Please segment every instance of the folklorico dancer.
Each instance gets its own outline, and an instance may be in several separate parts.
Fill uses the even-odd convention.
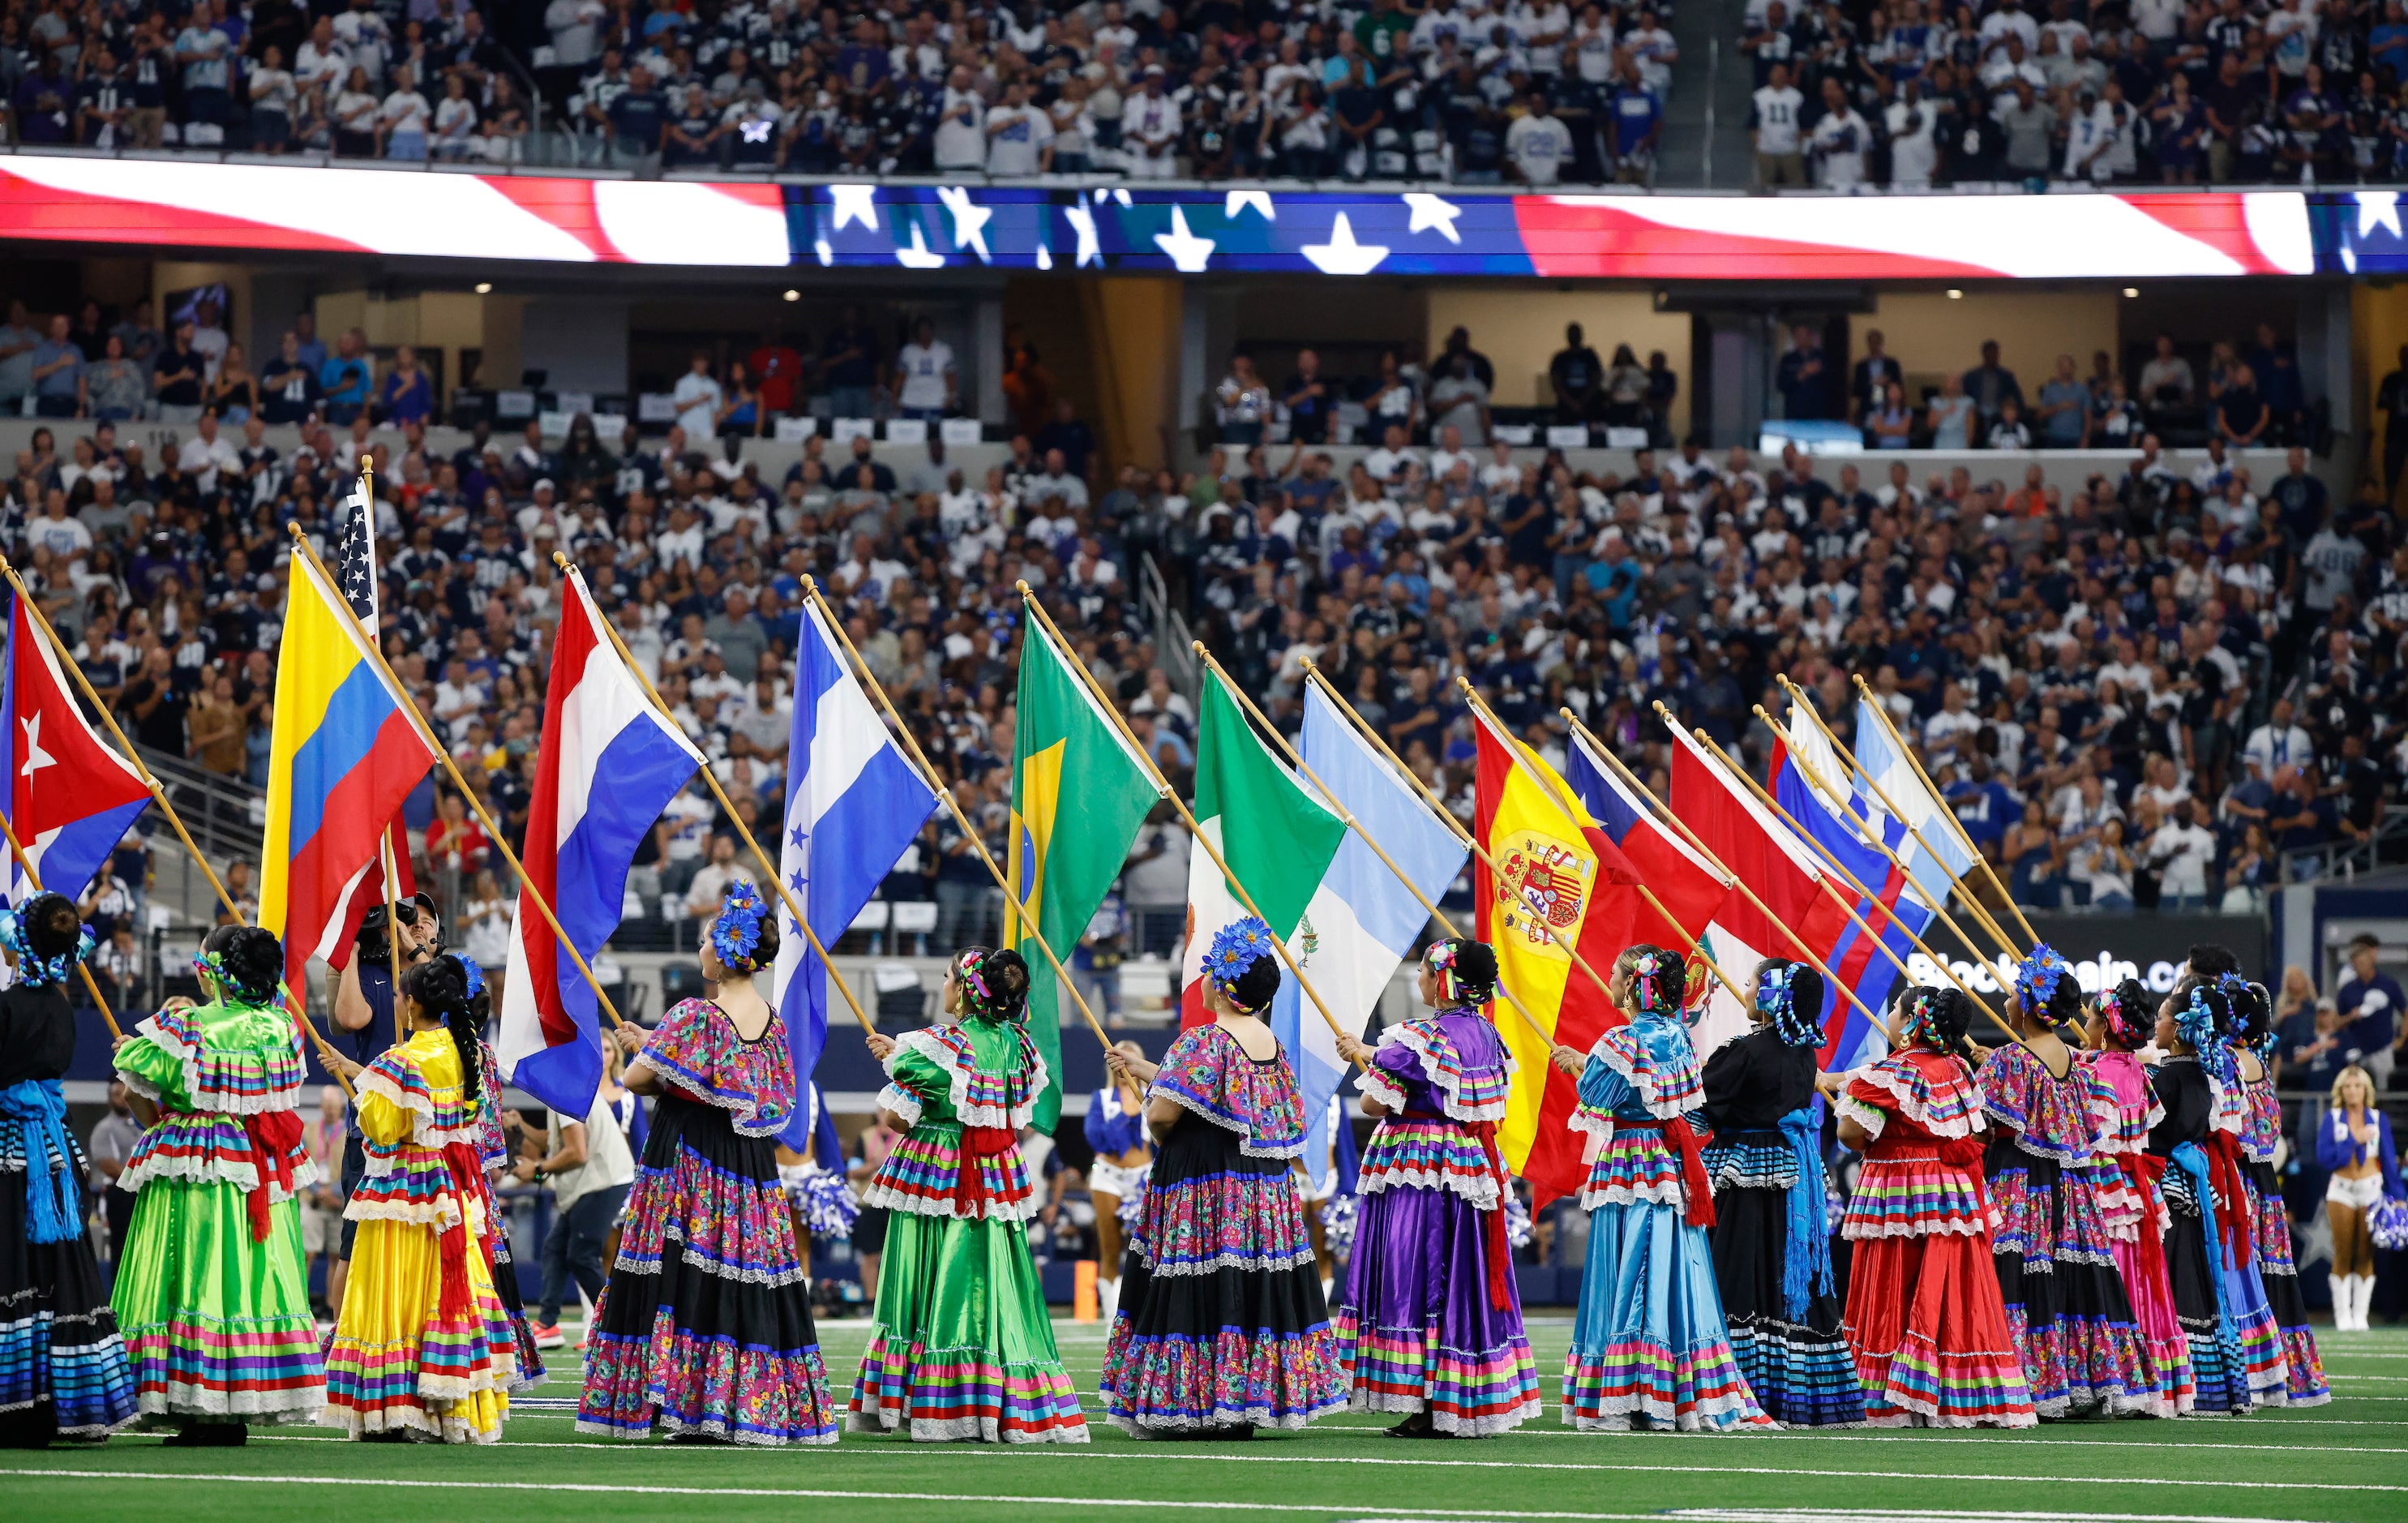
[[[1982,1165],[1984,1117],[1965,1038],[1975,1008],[1960,989],[1920,987],[1909,991],[1899,1005],[1891,1054],[1851,1075],[1839,1099],[1839,1140],[1865,1157],[1841,1231],[1854,1244],[1845,1302],[1847,1329],[1871,1426],[2030,1427],[2038,1421],[2006,1319],[1991,1257]]]
[[[838,1435],[811,1313],[807,1243],[798,1242],[780,1175],[774,1144],[799,1099],[782,1020],[752,984],[758,971],[773,966],[781,941],[778,919],[749,883],[732,885],[697,950],[697,965],[712,998],[682,1000],[648,1034],[629,1024],[612,1034],[629,1058],[624,1086],[657,1101],[606,1287],[592,1318],[578,1430],[634,1440],[657,1430],[672,1437],[756,1445],[832,1444]]]
[[[2288,1356],[2259,1272],[2256,1203],[2249,1189],[2243,1139],[2248,1121],[2249,1102],[2236,1051],[2250,985],[2239,975],[2237,959],[2225,947],[2194,947],[2190,972],[2214,982],[2214,1042],[2199,1055],[2211,1082],[2214,1099],[2210,1131],[2204,1142],[2219,1191],[2230,1181],[2236,1228],[2220,1239],[2227,1306],[2240,1337],[2253,1405],[2288,1405],[2291,1382]]]
[[[2082,1061],[2104,1094],[2101,1135],[2097,1145],[2103,1163],[2120,1171],[2129,1202],[2108,1214],[2109,1246],[2134,1312],[2134,1323],[2157,1386],[2146,1411],[2157,1417],[2191,1413],[2197,1395],[2188,1345],[2176,1314],[2163,1238],[2170,1219],[2162,1181],[2167,1160],[2147,1151],[2150,1128],[2163,1116],[2137,1053],[2150,1042],[2155,1025],[2155,1006],[2137,979],[2128,979],[2100,994],[2090,1016]]]
[[[328,1422],[363,1440],[497,1443],[508,1412],[509,1389],[522,1376],[511,1322],[494,1286],[492,1241],[497,1232],[480,1145],[485,1083],[478,1038],[491,1006],[480,970],[458,955],[441,955],[404,970],[396,1007],[408,1035],[360,1072],[354,1086],[367,1171],[345,1213],[358,1226],[347,1291],[326,1355]]]
[[[2263,986],[2229,974],[2225,986],[2237,1020],[2236,1070],[2245,1111],[2238,1142],[2243,1156],[2242,1175],[2250,1196],[2250,1214],[2255,1265],[2286,1360],[2286,1402],[2292,1406],[2319,1406],[2331,1400],[2300,1290],[2290,1234],[2289,1218],[2273,1163],[2282,1137],[2282,1122],[2272,1066],[2275,1042],[2271,999]]]
[[[2316,1162],[2329,1173],[2325,1205],[2333,1238],[2331,1287],[2336,1330],[2368,1330],[2373,1281],[2372,1214],[2379,1204],[2407,1200],[2389,1120],[2376,1103],[2373,1082],[2365,1069],[2352,1063],[2337,1074],[2330,1092],[2330,1108],[2316,1128]]]
[[[1307,1131],[1304,1103],[1286,1056],[1263,1019],[1282,979],[1267,924],[1249,915],[1221,928],[1204,958],[1205,1003],[1214,1019],[1180,1035],[1157,1067],[1111,1049],[1105,1059],[1116,1078],[1149,1080],[1144,1122],[1161,1145],[1127,1251],[1123,1296],[1106,1352],[1100,1386],[1111,1422],[1136,1436],[1247,1437],[1258,1427],[1291,1430],[1346,1405],[1347,1395],[1304,1215],[1298,1176]]]
[[[136,1420],[137,1403],[123,1343],[83,1221],[82,1185],[89,1164],[67,1127],[63,1080],[74,1057],[78,1032],[64,981],[93,942],[69,899],[46,892],[0,913],[0,941],[16,971],[16,982],[0,994],[0,1448],[40,1448],[54,1438],[98,1439]],[[22,1188],[7,1176],[22,1171]]]
[[[1693,1120],[1703,1100],[1699,1066],[1681,1014],[1686,976],[1681,958],[1643,942],[1627,949],[1617,960],[1610,993],[1629,1022],[1605,1031],[1586,1055],[1559,1044],[1551,1055],[1557,1069],[1578,1080],[1579,1103],[1567,1125],[1589,1138],[1592,1162],[1579,1200],[1592,1214],[1587,1258],[1562,1386],[1565,1421],[1579,1430],[1770,1428],[1732,1355],[1707,1235],[1717,1214]]]
[[[1126,1070],[1115,1069],[1113,1080],[1096,1090],[1083,1121],[1084,1137],[1095,1154],[1089,1178],[1098,1240],[1098,1312],[1107,1328],[1113,1323],[1122,1289],[1125,1218],[1133,1221],[1144,1196],[1154,1154],[1145,1117],[1147,1103],[1142,1085],[1126,1076],[1143,1063],[1143,1049],[1135,1042],[1125,1041],[1113,1045],[1119,1055],[1139,1061]]]
[[[1762,1411],[1786,1427],[1863,1427],[1865,1401],[1846,1339],[1829,1257],[1826,1174],[1820,1147],[1822,1103],[1815,1091],[1827,984],[1821,973],[1803,963],[1772,958],[1758,965],[1751,1010],[1754,1031],[1715,1050],[1703,1067],[1703,1113],[1713,1133],[1700,1157],[1714,1190],[1713,1261],[1733,1358]]]
[[[509,1231],[507,1208],[494,1192],[495,1177],[514,1171],[517,1162],[499,1102],[504,1090],[497,1058],[490,1044],[480,1039],[478,1044],[479,1094],[477,1147],[484,1193],[483,1204],[492,1224],[490,1242],[491,1265],[497,1299],[508,1323],[491,1330],[494,1340],[509,1342],[518,1370],[509,1387],[512,1395],[547,1383],[548,1374],[525,1310]],[[460,957],[476,994],[484,989],[483,971],[472,959]]]
[[[305,1071],[300,1032],[277,1001],[283,955],[277,937],[261,928],[235,926],[212,930],[195,965],[208,1005],[160,1011],[119,1046],[114,1061],[146,1128],[117,1184],[138,1192],[112,1296],[145,1419],[182,1425],[172,1444],[239,1444],[251,1424],[316,1422],[329,1395],[308,1298],[296,1196],[320,1178],[306,1148],[297,1106]]]
[[[855,1432],[907,1431],[922,1442],[1086,1443],[1089,1436],[1074,1387],[1060,1360],[1025,1228],[1039,1208],[1017,1142],[1047,1085],[1047,1070],[1025,1027],[1029,968],[1017,951],[972,947],[956,955],[947,970],[940,1009],[956,1023],[913,1030],[897,1039],[873,1033],[865,1040],[891,1079],[877,1099],[882,1118],[904,1134],[872,1179],[863,1204],[890,1210],[872,1325],[846,1423]]]
[[[2055,949],[2042,942],[2019,964],[2007,999],[2017,1041],[1992,1050],[1976,1073],[1991,1131],[1985,1157],[1993,1258],[2007,1320],[2037,1414],[2053,1418],[2102,1410],[2111,1415],[2149,1415],[2158,1410],[2159,1384],[2113,1252],[2115,1231],[2139,1221],[2140,1202],[2099,1149],[2117,1114],[2114,1094],[2092,1068],[2080,1062],[2055,1032],[2082,1019],[2082,992],[2070,966]]]
[[[2159,1006],[2155,1042],[2168,1056],[2151,1070],[2151,1086],[2160,1118],[2149,1129],[2148,1152],[2166,1160],[2161,1184],[2170,1214],[2162,1242],[2176,1314],[2186,1339],[2195,1387],[2194,1411],[2200,1415],[2244,1415],[2253,1405],[2242,1338],[2229,1304],[2227,1280],[2222,1271],[2228,1239],[2250,1234],[2243,1185],[2232,1157],[2214,1155],[2209,1147],[2218,1093],[2208,1065],[2224,1055],[2215,1028],[2226,1002],[2207,977],[2192,974]]]
[[[1364,1111],[1379,1122],[1360,1165],[1359,1212],[1354,1249],[1333,1316],[1351,1409],[1407,1415],[1387,1431],[1400,1437],[1485,1436],[1507,1431],[1541,1413],[1534,1359],[1526,1335],[1505,1226],[1510,1181],[1496,1150],[1495,1127],[1506,1111],[1515,1060],[1481,1008],[1497,997],[1498,964],[1493,947],[1464,938],[1433,941],[1423,954],[1418,991],[1433,1013],[1388,1027],[1376,1050],[1352,1036],[1338,1040],[1340,1056],[1369,1066],[1360,1079]]]

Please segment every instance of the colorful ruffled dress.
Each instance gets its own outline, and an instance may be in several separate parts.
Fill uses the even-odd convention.
[[[1955,1056],[1922,1047],[1893,1053],[1852,1076],[1839,1108],[1870,1135],[1865,1157],[1841,1232],[1854,1245],[1845,1301],[1847,1332],[1871,1426],[2029,1427],[2038,1423],[1993,1269],[1984,1190],[1981,1092],[1968,1065]]]
[[[2111,1415],[2148,1415],[2158,1407],[2159,1377],[2150,1359],[2113,1252],[2114,1229],[2138,1222],[2140,1206],[2118,1169],[2100,1163],[2098,1150],[2114,1111],[2114,1098],[2093,1070],[2069,1056],[2067,1073],[2058,1076],[2019,1042],[1994,1049],[1977,1073],[1990,1127],[1985,1159],[1993,1260],[2011,1336],[2020,1357],[2034,1410],[2046,1418],[2102,1410]]]
[[[296,1195],[318,1182],[319,1171],[307,1153],[297,1104],[305,1071],[299,1032],[285,1012],[226,1002],[161,1013],[142,1022],[114,1063],[129,1088],[155,1102],[160,1117],[139,1139],[117,1185],[138,1192],[111,1296],[145,1418],[274,1424],[316,1422],[329,1395],[309,1301]]]
[[[1435,1430],[1464,1437],[1501,1433],[1540,1415],[1542,1406],[1505,1233],[1506,1175],[1494,1143],[1495,1124],[1505,1115],[1514,1062],[1497,1030],[1476,1009],[1456,1007],[1389,1027],[1360,1084],[1364,1094],[1387,1107],[1362,1157],[1358,1177],[1359,1210],[1353,1251],[1333,1318],[1351,1409],[1406,1414],[1426,1411]]]
[[[1592,1213],[1586,1264],[1562,1380],[1565,1422],[1581,1430],[1626,1430],[1637,1427],[1719,1430],[1771,1426],[1735,1361],[1724,1317],[1707,1231],[1716,1217],[1692,1115],[1703,1101],[1700,1070],[1686,1031],[1674,1016],[1649,1012],[1599,1036],[1578,1083],[1580,1100],[1568,1125],[1587,1137],[1592,1157],[1579,1203]]]
[[[2249,1184],[2243,1139],[2249,1121],[2249,1100],[2229,1048],[2216,1055],[2219,1062],[2205,1066],[2213,1094],[2210,1132],[2203,1143],[2220,1203],[2235,1214],[2235,1228],[2219,1235],[2226,1307],[2240,1337],[2253,1406],[2286,1406],[2291,1383],[2286,1346],[2275,1318],[2261,1274],[2258,1250],[2258,1200]]]
[[[1105,1356],[1100,1386],[1110,1421],[1131,1434],[1246,1427],[1297,1429],[1347,1401],[1293,1163],[1306,1148],[1304,1104],[1284,1054],[1254,1060],[1231,1033],[1214,1023],[1185,1031],[1167,1051],[1148,1098],[1171,1099],[1185,1110],[1154,1159],[1125,1257],[1121,1301]]]
[[[52,1437],[97,1439],[135,1420],[136,1413],[135,1387],[115,1315],[83,1223],[82,1192],[87,1158],[66,1125],[63,1080],[73,1060],[78,1035],[71,1005],[56,984],[20,984],[0,993],[0,1445],[34,1447]]]
[[[2241,1085],[2246,1109],[2240,1139],[2243,1181],[2249,1193],[2256,1267],[2286,1359],[2286,1401],[2292,1407],[2328,1404],[2331,1398],[2299,1286],[2286,1208],[2272,1163],[2282,1136],[2280,1109],[2272,1074],[2261,1065],[2258,1078]]]
[[[344,1210],[357,1228],[346,1293],[326,1356],[329,1423],[357,1437],[393,1433],[452,1443],[497,1443],[508,1413],[508,1392],[520,1376],[515,1342],[492,1278],[492,1238],[495,1230],[480,1153],[480,1102],[467,1095],[459,1054],[449,1029],[417,1031],[381,1055],[355,1082],[355,1103],[366,1158],[366,1175]]]
[[[1854,1428],[1865,1424],[1864,1398],[1845,1336],[1828,1254],[1825,1170],[1820,1150],[1822,1107],[1814,1092],[1817,1052],[1813,1046],[1786,1042],[1770,1024],[1712,1053],[1702,1069],[1703,1114],[1713,1132],[1701,1158],[1714,1193],[1715,1220],[1710,1236],[1716,1280],[1734,1361],[1765,1415],[1787,1427]]]
[[[634,1439],[657,1430],[754,1445],[832,1444],[838,1435],[811,1312],[807,1246],[796,1239],[778,1169],[774,1141],[793,1114],[797,1097],[783,1020],[774,1018],[749,1042],[715,1002],[690,999],[670,1010],[630,1064],[656,1074],[664,1085],[627,1200],[618,1254],[589,1329],[578,1431]]]
[[[2242,1415],[2252,1409],[2251,1384],[2242,1337],[2228,1302],[2227,1278],[2222,1272],[2227,1237],[2250,1231],[2244,1185],[2229,1163],[2220,1171],[2208,1145],[2216,1101],[2216,1085],[2194,1056],[2170,1056],[2151,1071],[2151,1086],[2160,1116],[2148,1134],[2148,1154],[2166,1161],[2160,1183],[2169,1214],[2162,1243],[2175,1313],[2186,1341],[2194,1385],[2194,1412],[2200,1415]]]
[[[2157,1387],[2145,1411],[2153,1416],[2175,1416],[2191,1413],[2197,1395],[2187,1342],[2176,1315],[2163,1240],[2170,1216],[2162,1184],[2166,1160],[2146,1152],[2149,1129],[2164,1117],[2137,1056],[2125,1050],[2086,1051],[2077,1059],[2092,1073],[2100,1130],[2097,1146],[2101,1165],[2120,1173],[2122,1200],[2107,1215],[2110,1250],[2133,1310],[2134,1324]]]
[[[847,1426],[855,1431],[882,1432],[907,1427],[911,1439],[926,1442],[1086,1443],[1089,1435],[1074,1387],[1061,1363],[1024,1225],[1039,1208],[1016,1141],[1048,1083],[1045,1065],[1022,1025],[1000,1017],[970,1013],[954,1026],[922,1028],[899,1038],[885,1065],[890,1080],[877,1104],[904,1121],[908,1128],[873,1177],[862,1203],[890,1211],[870,1337],[853,1390]]]
[[[494,1341],[510,1343],[518,1371],[509,1387],[512,1395],[546,1383],[549,1377],[524,1310],[508,1228],[508,1214],[494,1190],[496,1177],[509,1171],[514,1162],[501,1118],[499,1098],[503,1092],[497,1059],[489,1044],[479,1042],[480,1078],[478,1118],[479,1177],[485,1186],[484,1206],[491,1223],[491,1267],[497,1300],[508,1320],[508,1327],[490,1329]]]

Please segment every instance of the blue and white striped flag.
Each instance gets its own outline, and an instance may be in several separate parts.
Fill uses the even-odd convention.
[[[806,601],[800,626],[784,812],[781,824],[781,873],[804,907],[822,944],[831,944],[847,929],[918,833],[936,802],[936,794],[899,747],[859,683],[817,604]],[[831,990],[827,971],[791,919],[783,927],[775,970],[775,1001],[785,1025],[799,1092],[806,1090],[825,1040]],[[797,1105],[781,1140],[798,1153],[811,1147],[809,1108]]]

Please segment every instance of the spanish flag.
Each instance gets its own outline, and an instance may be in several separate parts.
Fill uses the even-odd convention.
[[[1587,1051],[1606,1029],[1626,1019],[1555,938],[1571,943],[1596,974],[1611,980],[1613,961],[1630,942],[1643,902],[1636,892],[1640,876],[1547,763],[1476,710],[1475,832],[1498,871],[1481,864],[1474,874],[1478,933],[1497,953],[1501,980],[1556,1042]],[[1581,1139],[1567,1127],[1577,1098],[1576,1081],[1553,1069],[1548,1046],[1521,1019],[1498,1018],[1498,1028],[1518,1063],[1498,1143],[1509,1168],[1533,1184],[1535,1205],[1578,1189],[1585,1171]]]
[[[275,697],[259,922],[282,939],[288,985],[301,990],[308,959],[333,953],[347,923],[347,909],[377,858],[387,823],[439,758],[415,722],[408,699],[386,675],[346,600],[307,553],[294,554]]]

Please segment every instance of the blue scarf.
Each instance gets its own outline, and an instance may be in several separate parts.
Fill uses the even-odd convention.
[[[29,1235],[34,1243],[59,1243],[76,1238],[82,1229],[77,1206],[79,1195],[73,1170],[74,1147],[64,1126],[66,1110],[62,1081],[27,1079],[0,1089],[0,1116],[17,1121],[22,1128],[26,1157]]]
[[[2185,1142],[2173,1147],[2168,1162],[2186,1175],[2199,1206],[2217,1311],[2215,1340],[2229,1383],[2238,1383],[2245,1389],[2247,1380],[2245,1357],[2230,1301],[2225,1269],[2227,1261],[2218,1230],[2211,1167],[2206,1151],[2198,1142]]]
[[[1782,1286],[1786,1321],[1805,1323],[1810,1297],[1816,1289],[1828,1294],[1833,1290],[1824,1196],[1824,1175],[1819,1150],[1821,1107],[1819,1099],[1781,1118],[1780,1128],[1795,1154],[1798,1175],[1786,1194],[1786,1228]]]

